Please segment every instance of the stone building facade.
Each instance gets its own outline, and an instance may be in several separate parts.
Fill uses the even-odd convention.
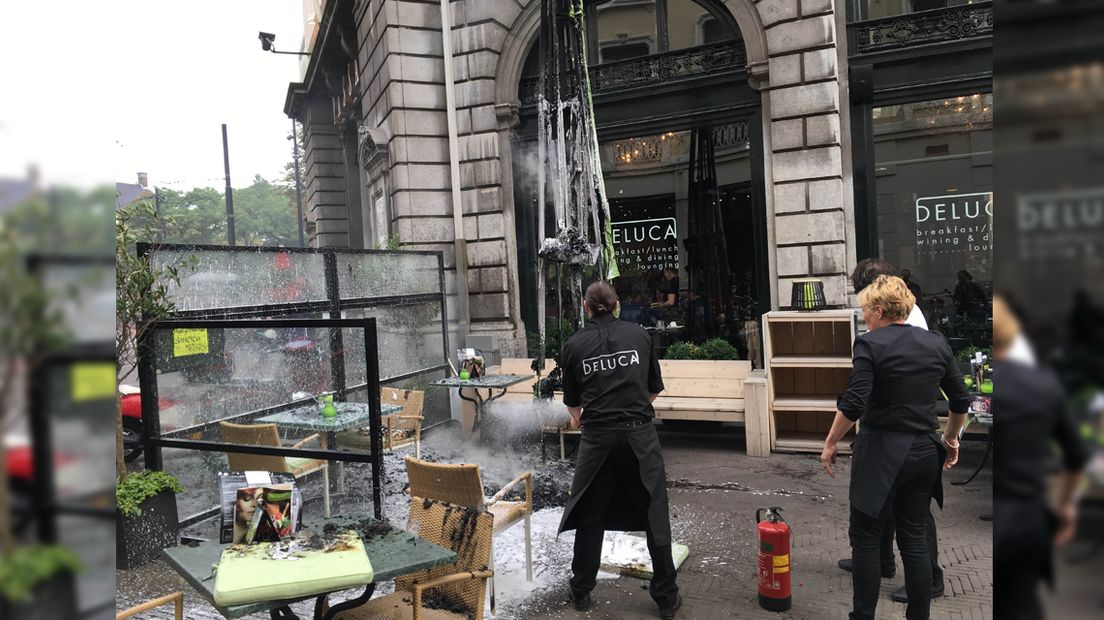
[[[317,14],[303,47],[312,53],[302,82],[290,85],[284,111],[303,123],[305,144],[304,201],[314,245],[372,249],[394,241],[404,248],[443,252],[451,318],[459,315],[457,273],[465,273],[470,333],[496,334],[504,354],[522,354],[526,332],[537,328],[523,323],[522,280],[535,274],[516,233],[531,204],[519,198],[518,162],[527,111],[523,88],[529,55],[538,37],[540,0],[450,0],[448,32],[442,33],[442,3],[431,0],[327,0],[319,5],[308,0],[308,10]],[[741,88],[750,110],[751,185],[762,220],[763,261],[756,266],[765,285],[759,310],[789,306],[793,280],[812,276],[823,280],[829,305],[844,305],[848,300],[847,274],[857,259],[856,231],[866,225],[856,221],[853,149],[852,96],[849,92],[846,7],[838,0],[693,0],[714,14],[737,25],[741,47],[740,66],[726,74],[709,73],[718,86]],[[618,134],[618,104],[596,104],[600,137]],[[461,209],[464,253],[458,258],[454,209]],[[660,12],[676,10],[676,0],[649,0]],[[454,140],[450,142],[447,108],[454,106]],[[647,117],[647,91],[636,90],[638,103]],[[608,0],[607,6],[642,4],[640,0]],[[708,71],[710,47],[696,60]],[[453,177],[459,178],[459,204],[454,204]],[[451,75],[446,76],[445,57],[451,57]],[[710,26],[697,26],[698,38]],[[602,101],[618,99],[614,91]]]

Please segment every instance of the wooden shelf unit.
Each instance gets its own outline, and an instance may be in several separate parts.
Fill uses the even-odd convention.
[[[763,317],[763,324],[768,396],[768,423],[771,451],[820,452],[836,411],[836,399],[848,386],[852,365],[851,349],[857,332],[857,320],[855,311],[847,309],[803,312],[793,311],[768,312]],[[854,435],[854,430],[840,442],[840,453],[848,453]]]

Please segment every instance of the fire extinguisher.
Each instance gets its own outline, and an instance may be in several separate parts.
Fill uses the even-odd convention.
[[[759,544],[758,565],[758,602],[761,607],[770,611],[785,611],[791,607],[790,547],[791,529],[782,517],[780,507],[757,508],[756,519]]]

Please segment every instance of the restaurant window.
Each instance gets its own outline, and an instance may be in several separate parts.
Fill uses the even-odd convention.
[[[740,35],[735,23],[723,7],[704,0],[610,0],[599,4],[592,11],[592,28],[596,28],[598,55],[592,62],[607,63],[708,44],[740,39]]]
[[[894,16],[930,10],[973,4],[975,0],[865,0],[866,19],[874,19]]]
[[[980,94],[873,108],[877,253],[909,276],[909,283],[931,328],[946,334],[956,352],[971,346],[989,347],[993,268],[993,241],[992,94]]]

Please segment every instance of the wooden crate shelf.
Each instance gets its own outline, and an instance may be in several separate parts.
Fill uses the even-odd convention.
[[[769,429],[771,450],[818,453],[822,450],[825,438],[834,418],[837,396],[847,388],[851,371],[851,348],[856,335],[856,313],[851,310],[826,310],[811,312],[783,311],[769,312],[763,316],[763,327],[767,376]],[[853,431],[839,443],[841,452],[849,452]]]
[[[774,451],[812,452],[819,453],[823,451],[825,433],[813,433],[794,431],[788,431],[777,434]],[[850,454],[853,435],[848,435],[841,440],[838,445],[840,454]]]
[[[769,364],[775,368],[845,368],[850,369],[852,366],[852,358],[848,356],[838,356],[830,355],[808,356],[781,355],[773,357],[769,360]]]

